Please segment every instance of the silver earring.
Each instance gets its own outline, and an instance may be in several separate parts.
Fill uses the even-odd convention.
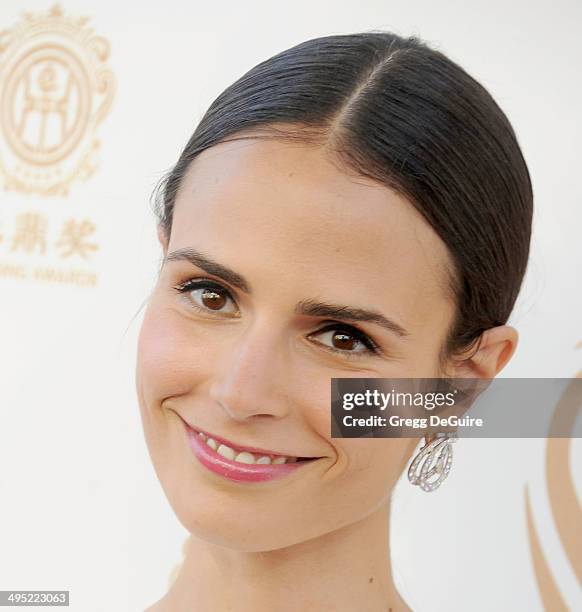
[[[449,474],[452,462],[452,443],[457,440],[455,432],[448,432],[446,433],[438,433],[434,439],[423,446],[410,465],[408,472],[408,477],[411,484],[419,486],[426,492],[432,491],[439,487]]]

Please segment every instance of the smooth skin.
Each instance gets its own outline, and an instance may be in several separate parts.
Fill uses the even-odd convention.
[[[445,282],[451,262],[446,246],[408,201],[385,186],[346,172],[323,147],[253,139],[218,144],[199,155],[191,165],[177,197],[170,240],[159,227],[158,236],[165,256],[188,247],[236,273],[244,288],[185,260],[164,261],[145,313],[138,343],[136,386],[146,441],[156,473],[179,522],[190,532],[184,562],[168,593],[148,611],[277,612],[362,612],[409,610],[394,585],[389,558],[390,495],[419,441],[415,439],[338,439],[330,437],[330,377],[495,377],[513,355],[518,341],[516,329],[504,325],[484,332],[480,350],[470,358],[451,358],[445,371],[439,370],[438,353],[456,309]],[[253,484],[234,483],[208,471],[195,457],[187,444],[182,419],[241,445],[263,447],[286,455],[323,457],[284,478]],[[296,304],[308,300],[374,310],[405,329],[405,336],[374,322],[347,323],[330,317],[296,314]],[[191,279],[209,280],[218,290],[198,288],[182,294],[174,288]],[[378,345],[378,353],[370,352],[357,330]]]

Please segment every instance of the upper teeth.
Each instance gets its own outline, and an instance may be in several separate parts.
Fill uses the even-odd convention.
[[[293,463],[297,461],[297,457],[287,457],[279,455],[274,456],[254,454],[247,451],[238,451],[222,443],[217,442],[200,431],[199,436],[208,446],[227,459],[246,464],[276,464]]]

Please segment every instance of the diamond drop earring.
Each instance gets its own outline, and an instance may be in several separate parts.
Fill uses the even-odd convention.
[[[426,440],[426,444],[423,446],[410,465],[408,472],[408,476],[409,480],[412,485],[420,486],[422,490],[429,492],[435,490],[447,477],[451,467],[452,461],[452,444],[457,438],[455,433],[451,432],[439,433],[430,441]]]

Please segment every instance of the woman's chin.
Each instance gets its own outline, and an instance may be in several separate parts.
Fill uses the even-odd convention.
[[[199,512],[193,513],[182,508],[173,508],[180,523],[195,539],[202,540],[213,545],[240,552],[265,552],[287,547],[297,543],[304,539],[301,534],[296,534],[297,538],[289,537],[293,535],[292,529],[282,527],[280,522],[272,525],[266,524],[263,519],[257,520],[259,513],[252,517],[232,516],[225,518],[224,514],[211,508],[206,512]]]

